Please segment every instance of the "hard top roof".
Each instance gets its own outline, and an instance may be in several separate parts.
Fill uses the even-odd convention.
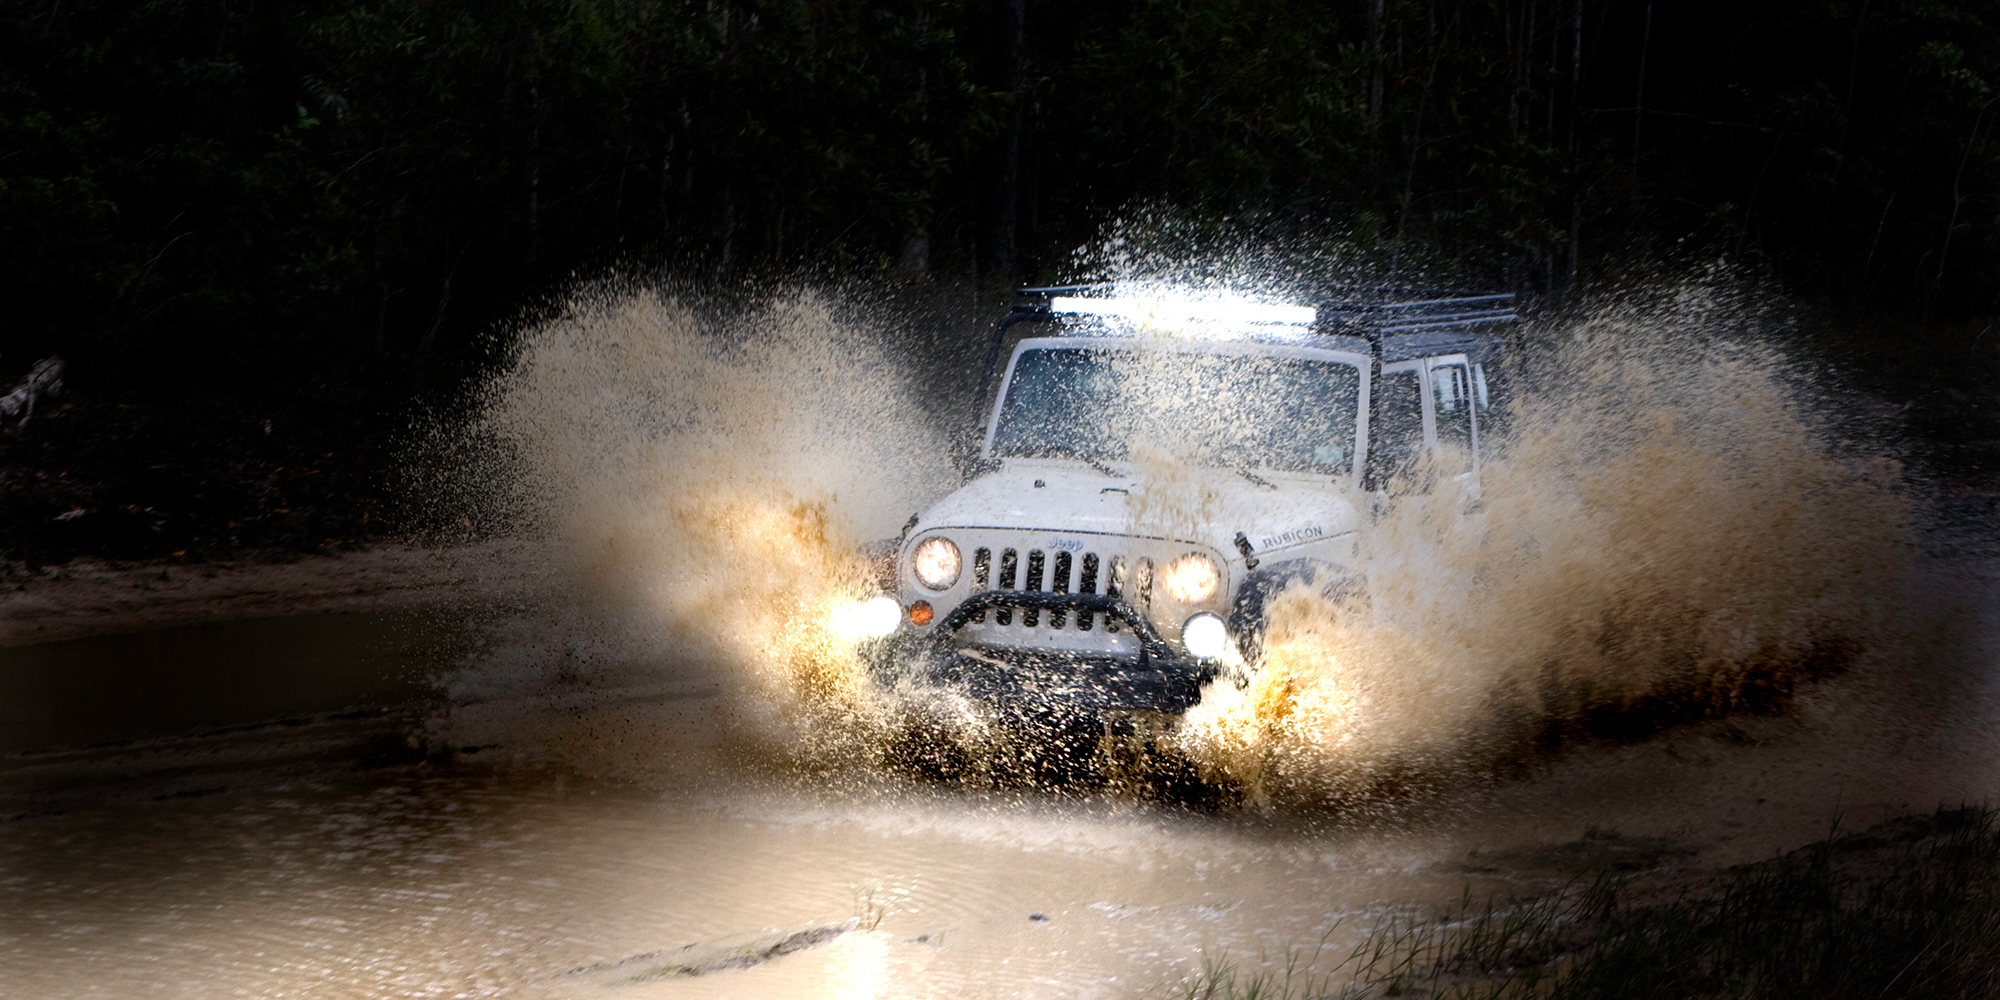
[[[1500,338],[1490,335],[1518,322],[1513,294],[1382,286],[1348,286],[1325,289],[1318,295],[1298,297],[1313,302],[1310,323],[1287,318],[1304,311],[1297,306],[1264,309],[1242,324],[1242,333],[1250,338],[1373,356],[1384,363],[1448,354],[1466,354],[1477,362],[1494,362],[1504,350]],[[1120,286],[1109,284],[1079,284],[1018,289],[1016,305],[995,325],[979,385],[982,396],[992,390],[1010,327],[1023,322],[1059,322],[1079,328],[1112,331],[1115,316],[1058,310],[1056,299],[1068,299],[1065,309],[1076,310],[1080,300],[1117,298]],[[1148,289],[1130,286],[1125,290],[1143,297]]]

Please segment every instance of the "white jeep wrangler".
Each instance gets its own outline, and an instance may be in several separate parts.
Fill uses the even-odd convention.
[[[893,548],[894,609],[878,597],[880,629],[894,632],[874,647],[879,671],[949,687],[1004,709],[1025,706],[1069,712],[1185,712],[1235,649],[1255,660],[1266,601],[1296,579],[1317,579],[1322,587],[1352,583],[1358,529],[1397,472],[1428,451],[1463,488],[1476,490],[1481,440],[1500,403],[1499,339],[1482,331],[1516,322],[1511,295],[1455,294],[1333,299],[1308,308],[1158,294],[1137,296],[1100,286],[1030,289],[995,329],[987,380],[1008,342],[1013,346],[965,485],[911,520]],[[1162,467],[1196,485],[1188,502],[1161,504],[1150,493]]]

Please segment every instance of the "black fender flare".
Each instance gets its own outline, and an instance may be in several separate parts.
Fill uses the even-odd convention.
[[[1356,570],[1327,560],[1312,558],[1298,558],[1277,562],[1265,563],[1248,574],[1243,585],[1237,589],[1229,618],[1230,632],[1236,637],[1245,659],[1253,662],[1260,659],[1269,603],[1291,586],[1301,583],[1316,586],[1323,596],[1333,598],[1359,592],[1365,588],[1365,581]]]

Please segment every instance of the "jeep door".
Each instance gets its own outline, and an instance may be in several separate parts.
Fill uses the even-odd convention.
[[[1440,473],[1454,479],[1468,480],[1476,490],[1481,459],[1481,434],[1491,415],[1493,395],[1483,362],[1474,360],[1465,352],[1405,359],[1381,365],[1371,393],[1369,476],[1372,489],[1391,489],[1391,482],[1410,473],[1422,455],[1431,455]]]

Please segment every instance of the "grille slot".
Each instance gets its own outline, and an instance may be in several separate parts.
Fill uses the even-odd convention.
[[[1070,589],[1070,582],[1073,560],[1072,554],[1067,551],[1060,551],[1056,554],[1049,588],[1052,593],[1068,593]],[[1065,611],[1058,609],[1051,611],[1049,624],[1052,629],[1061,629],[1065,627],[1067,615]]]
[[[975,550],[973,562],[973,591],[977,593],[986,590],[989,584],[991,563],[991,550],[983,547]],[[978,611],[972,618],[973,621],[983,623],[986,619],[986,611]]]
[[[997,589],[1010,590],[1015,589],[1018,569],[1018,555],[1015,549],[1009,548],[1002,551],[1000,576]],[[996,608],[995,617],[996,623],[1000,625],[1009,625],[1012,621],[1012,609],[1005,606]]]
[[[1037,549],[1029,551],[1027,577],[1023,590],[1031,592],[1039,592],[1043,590],[1045,559],[1045,553],[1041,550]],[[1025,608],[1023,612],[1023,624],[1028,627],[1034,627],[1039,623],[1040,608]]]
[[[1121,597],[1126,586],[1127,560],[1121,556],[1114,556],[1111,562],[1110,578],[1107,584],[1105,592],[1108,597],[1116,599]],[[1115,617],[1107,615],[1105,619],[1105,632],[1114,633],[1119,631],[1120,625]]]
[[[1082,594],[1096,594],[1100,561],[1096,553],[1087,553],[1082,557],[1076,591]],[[1095,612],[1080,614],[1077,624],[1078,631],[1088,631],[1092,629]]]

